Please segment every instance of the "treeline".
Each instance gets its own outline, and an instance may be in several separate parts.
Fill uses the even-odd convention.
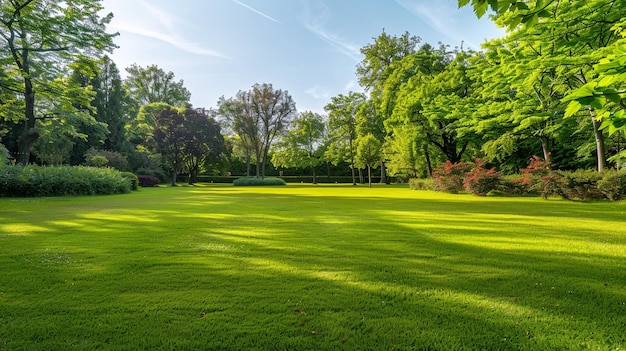
[[[221,97],[214,108],[193,107],[183,81],[154,65],[143,67],[135,65],[126,68],[126,80],[106,53],[114,49],[114,36],[106,33],[105,26],[111,18],[92,15],[102,9],[98,0],[32,2],[24,0],[2,3],[1,58],[5,68],[0,78],[0,159],[2,163],[106,166],[175,182],[181,174],[192,184],[198,176],[307,175],[316,183],[318,176],[350,176],[353,183],[374,179],[386,183],[391,176],[401,179],[430,177],[443,163],[460,164],[480,159],[506,175],[521,172],[535,154],[559,170],[621,168],[624,161],[624,81],[626,45],[624,38],[626,0],[560,1],[459,1],[459,6],[472,5],[479,17],[491,6],[495,22],[508,28],[507,36],[486,42],[481,52],[425,42],[408,32],[398,36],[383,32],[361,50],[364,57],[355,70],[363,92],[350,92],[332,97],[325,107],[326,115],[297,110],[290,93],[263,82],[229,97]]]

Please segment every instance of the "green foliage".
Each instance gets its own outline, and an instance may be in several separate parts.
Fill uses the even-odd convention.
[[[90,156],[87,160],[87,164],[88,166],[97,167],[105,167],[109,162],[107,158],[101,155],[92,155],[94,156]]]
[[[243,177],[245,178],[240,178],[233,181],[233,185],[238,186],[269,186],[286,185],[286,183],[283,179],[271,177],[266,178],[248,177]]]
[[[604,172],[600,173],[595,170],[585,170],[582,169],[574,171],[564,171],[558,172],[560,179],[559,185],[561,187],[559,191],[560,195],[567,199],[576,200],[595,200],[604,198],[604,194],[598,189],[597,184],[603,177]]]
[[[129,168],[128,161],[127,157],[118,152],[109,150],[101,150],[92,148],[87,151],[85,155],[85,159],[89,165],[100,167],[106,165],[114,168],[120,171],[127,171]],[[103,157],[107,162],[103,164],[93,164],[93,156]]]
[[[108,168],[97,168],[78,166],[64,166],[44,167],[32,165],[26,166],[17,166],[1,167],[0,172],[0,196],[11,197],[71,196],[82,195],[102,195],[128,193],[131,189],[131,183],[118,171]]]
[[[433,178],[413,178],[409,179],[409,188],[415,190],[434,190],[435,188],[435,182]]]
[[[621,199],[626,196],[626,170],[622,170],[618,171],[614,170],[608,170],[602,173],[602,179],[597,180],[597,189],[601,192],[611,201],[616,201]]]
[[[138,176],[131,172],[122,172],[121,175],[123,177],[129,180],[129,181],[131,185],[131,190],[137,190],[139,186],[139,181]]]
[[[9,152],[7,148],[2,144],[0,142],[0,167],[9,163]]]

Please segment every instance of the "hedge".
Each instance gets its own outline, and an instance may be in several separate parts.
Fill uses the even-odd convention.
[[[17,165],[15,166],[0,166],[0,196],[11,197],[71,196],[80,195],[101,195],[127,193],[131,191],[132,182],[119,171],[108,168],[99,168],[80,166],[43,166],[29,165],[25,166]]]

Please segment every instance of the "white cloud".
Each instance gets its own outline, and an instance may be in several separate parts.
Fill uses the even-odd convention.
[[[114,18],[110,26],[113,30],[144,36],[162,41],[186,52],[198,55],[222,58],[223,59],[229,59],[229,57],[219,52],[212,50],[206,48],[197,43],[186,40],[184,36],[180,35],[176,32],[177,24],[179,20],[168,13],[144,1],[138,1],[146,10],[142,14],[149,18],[138,19],[130,17],[121,19]]]
[[[232,1],[241,6],[255,13],[272,21],[277,23],[281,24],[281,22],[274,18],[262,12],[255,9],[250,6],[243,3],[237,0],[232,0]]]
[[[361,60],[360,46],[351,42],[337,34],[333,33],[326,28],[327,23],[330,16],[330,10],[322,3],[315,3],[319,7],[314,11],[318,14],[315,16],[311,16],[312,11],[308,8],[309,3],[305,3],[306,7],[305,12],[301,20],[304,27],[343,54],[358,62]]]
[[[330,91],[319,86],[320,85],[316,85],[304,91],[308,94],[310,95],[316,99],[323,99],[325,100],[330,99],[331,95]]]
[[[460,33],[454,29],[459,27],[454,23],[455,21],[453,15],[441,15],[444,14],[453,14],[457,9],[445,2],[437,2],[433,1],[426,5],[408,0],[395,0],[395,2],[417,17],[422,19],[434,30],[438,32],[460,45],[464,40],[464,33]],[[465,41],[466,44],[476,49],[480,49],[480,45],[476,45],[471,42]]]

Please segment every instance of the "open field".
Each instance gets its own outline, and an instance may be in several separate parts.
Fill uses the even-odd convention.
[[[626,203],[581,203],[530,198],[485,198],[408,190],[403,186],[376,185],[373,189],[339,185],[248,188],[219,185],[145,189],[126,195],[62,198],[0,199],[0,350],[251,350],[462,350],[485,349],[538,350],[625,350],[626,344]]]

